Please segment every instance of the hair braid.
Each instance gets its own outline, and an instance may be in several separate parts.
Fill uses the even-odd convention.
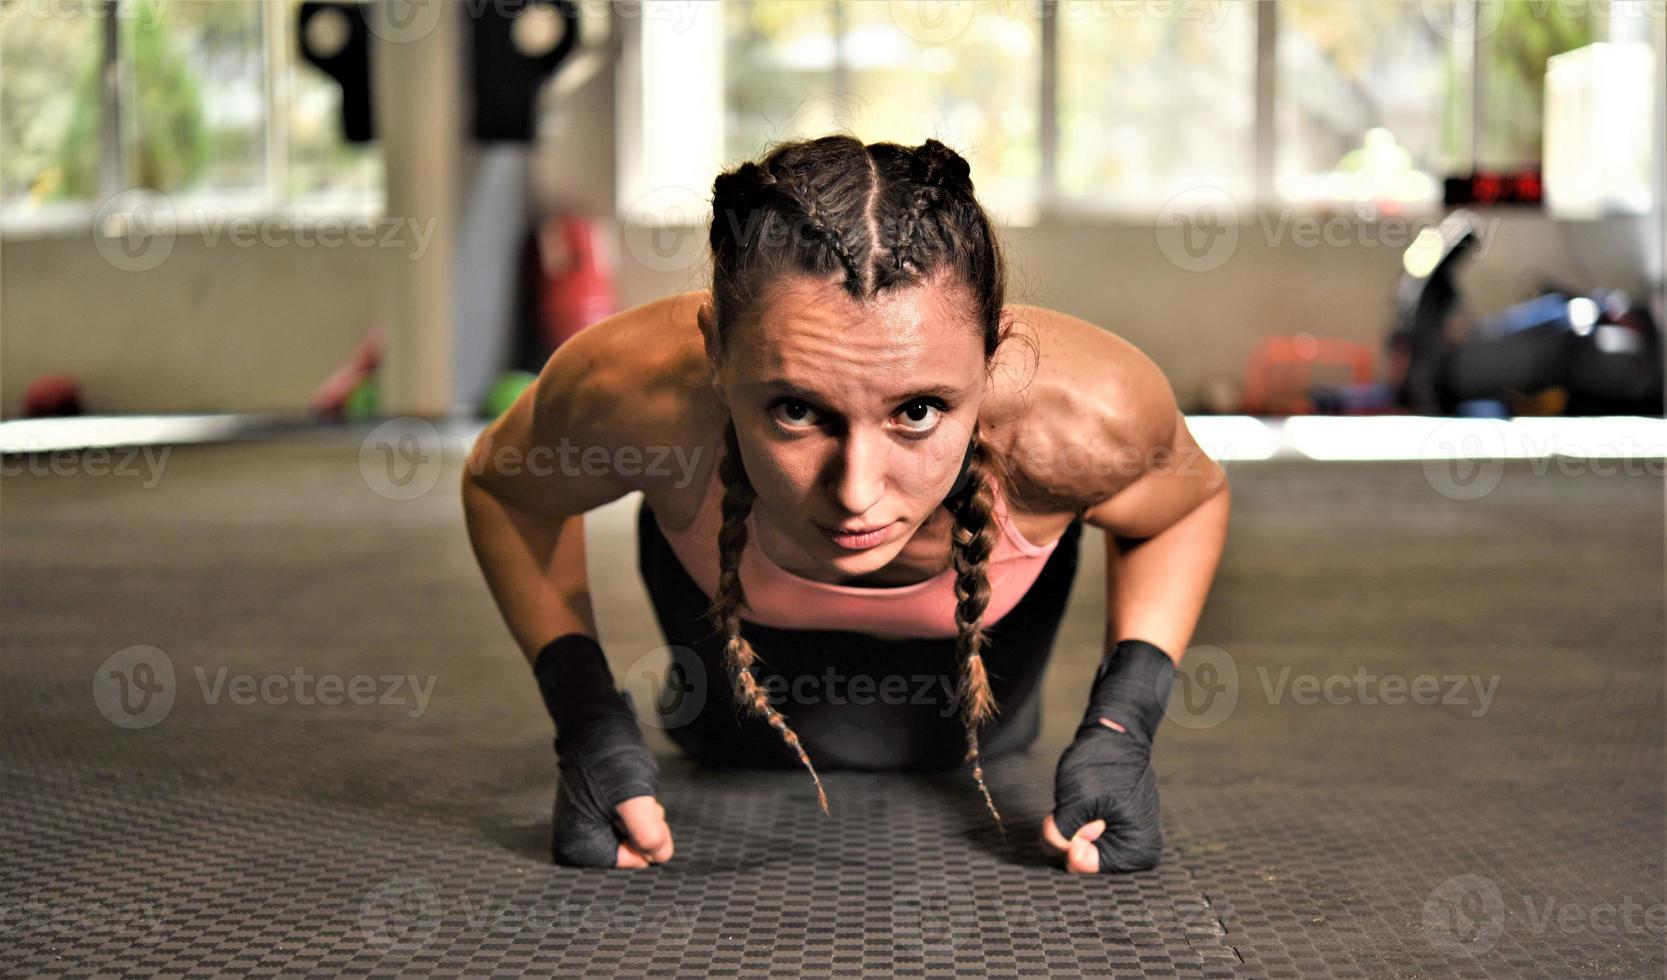
[[[741,632],[739,609],[747,603],[739,572],[741,558],[748,539],[747,518],[757,497],[741,461],[733,420],[726,423],[726,453],[719,465],[724,491],[722,502],[722,524],[718,535],[720,571],[714,600],[707,615],[716,628],[727,636],[723,656],[724,665],[733,677],[735,701],[739,706],[762,718],[776,730],[809,771],[815,784],[820,807],[825,814],[829,811],[826,794],[807,753],[781,713],[770,704],[766,693],[753,674],[753,662],[762,660]]]
[[[817,194],[799,177],[789,174],[774,179],[777,188],[791,200],[804,215],[811,228],[826,243],[843,265],[847,274],[847,289],[855,296],[867,291],[869,286],[857,257],[822,209]]]
[[[993,462],[988,449],[975,427],[967,486],[947,503],[956,522],[952,532],[951,558],[957,573],[955,582],[957,645],[960,679],[961,718],[966,729],[968,747],[966,759],[973,767],[973,775],[991,813],[1004,834],[1002,822],[984,780],[978,741],[979,727],[999,714],[982,657],[986,636],[981,622],[991,596],[987,567],[999,532],[994,516]]]
[[[926,210],[941,196],[941,192],[934,188],[923,186],[917,188],[911,196],[910,205],[900,224],[897,241],[892,248],[893,266],[895,275],[902,276],[908,271],[907,266],[913,264],[918,272],[921,264],[913,257],[914,240]]]

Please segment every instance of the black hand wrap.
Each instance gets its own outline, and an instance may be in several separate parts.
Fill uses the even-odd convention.
[[[616,805],[635,796],[658,796],[658,767],[642,738],[629,696],[615,688],[614,680],[600,645],[588,636],[574,632],[546,644],[535,661],[534,672],[557,732],[555,742],[560,771],[553,817],[552,856],[557,864],[585,867],[616,867],[619,841],[627,835],[615,831]]]
[[[1124,640],[1115,646],[1098,668],[1088,708],[1074,740],[1060,759],[1056,772],[1056,804],[1054,819],[1060,834],[1069,839],[1085,824],[1103,818],[1108,826],[1095,843],[1102,873],[1149,869],[1160,862],[1163,843],[1156,774],[1150,763],[1153,736],[1164,715],[1175,673],[1173,660],[1157,646],[1142,640]],[[1120,732],[1101,723],[1101,717],[1121,724],[1128,731]]]

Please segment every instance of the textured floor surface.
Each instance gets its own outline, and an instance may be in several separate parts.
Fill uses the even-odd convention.
[[[6,975],[560,974],[565,975],[1153,975],[1299,977],[1660,976],[1667,965],[1664,885],[1662,478],[1596,474],[1511,461],[1490,493],[1414,464],[1234,463],[1235,520],[1224,565],[1156,745],[1169,845],[1158,870],[1129,876],[1072,877],[1042,859],[1031,837],[1051,802],[1052,767],[1080,713],[1103,627],[1103,540],[1092,530],[1046,689],[1044,736],[1029,753],[993,765],[991,788],[1013,831],[999,838],[965,774],[829,774],[833,816],[821,817],[804,774],[696,771],[655,731],[678,858],[650,872],[587,872],[551,867],[546,848],[554,772],[547,718],[469,554],[456,497],[458,437],[446,436],[443,464],[419,440],[400,474],[350,431],[176,450],[107,471],[8,471],[0,490],[0,970]],[[633,685],[665,659],[634,568],[633,499],[595,511],[588,532],[595,597],[616,674]]]

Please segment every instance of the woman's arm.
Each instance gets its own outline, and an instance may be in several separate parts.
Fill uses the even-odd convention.
[[[1159,412],[1146,428],[1156,436],[1122,441],[1118,445],[1140,447],[1138,474],[1108,498],[1085,511],[1085,519],[1107,531],[1107,620],[1105,650],[1077,737],[1061,758],[1056,775],[1056,809],[1043,820],[1044,848],[1064,856],[1067,871],[1081,873],[1148,869],[1160,862],[1163,842],[1156,775],[1151,765],[1151,744],[1168,699],[1174,673],[1194,630],[1223,549],[1231,500],[1224,470],[1201,451],[1167,394],[1142,402]]]
[[[470,452],[462,481],[462,499],[470,542],[502,616],[529,662],[556,727],[561,769],[553,815],[552,856],[557,863],[595,867],[643,868],[672,859],[675,844],[658,795],[657,770],[628,704],[617,691],[597,636],[586,571],[584,513],[633,489],[606,467],[572,465],[572,460],[614,424],[594,342],[576,337],[549,359],[537,383],[481,435]]]
[[[479,565],[508,628],[530,662],[553,639],[574,632],[597,637],[586,568],[584,513],[631,491],[616,475],[570,464],[592,440],[583,423],[607,416],[597,404],[602,397],[595,384],[584,384],[579,376],[587,360],[577,337],[548,362],[536,384],[528,388],[511,408],[480,435],[471,451],[462,478],[462,498],[468,535]]]
[[[1081,318],[1041,307],[1015,306],[1015,325],[1031,328],[1040,357],[1019,412],[1033,420],[1021,427],[1013,445],[1029,481],[1045,490],[1046,499],[1070,502],[1086,522],[1107,532],[1107,650],[1123,639],[1144,639],[1179,659],[1194,630],[1224,544],[1230,498],[1224,469],[1204,453],[1190,433],[1165,374],[1145,353],[1113,332]],[[1021,376],[1027,362],[1020,359],[1012,369]]]
[[[1161,648],[1178,662],[1192,637],[1225,545],[1231,496],[1225,470],[1199,447],[1178,411],[1171,434],[1141,456],[1150,466],[1132,484],[1085,513],[1085,520],[1107,532],[1107,649],[1125,639],[1143,639]]]
[[[530,662],[550,640],[574,632],[595,638],[597,633],[587,582],[583,514],[553,519],[496,496],[472,479],[465,478],[463,492],[467,529],[478,562],[507,627]]]

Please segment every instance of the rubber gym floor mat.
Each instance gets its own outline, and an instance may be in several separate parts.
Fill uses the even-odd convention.
[[[548,721],[469,556],[455,494],[456,445],[428,492],[400,499],[363,468],[356,435],[326,433],[265,443],[176,449],[151,486],[113,476],[7,475],[0,521],[0,759],[0,969],[7,975],[724,975],[1643,976],[1664,972],[1661,480],[1533,472],[1513,462],[1492,494],[1463,502],[1438,494],[1417,464],[1234,464],[1234,536],[1190,658],[1220,672],[1187,675],[1194,701],[1160,729],[1157,752],[1169,845],[1159,869],[1131,876],[1070,876],[1043,860],[1031,836],[1051,802],[1052,766],[1075,724],[1103,631],[1103,550],[1092,533],[1048,682],[1043,736],[1031,751],[988,767],[1010,836],[999,836],[967,774],[825,774],[833,815],[822,816],[805,773],[702,771],[652,731],[679,853],[670,865],[640,873],[553,868],[546,852],[554,770]],[[631,500],[601,509],[587,525],[595,600],[616,675],[627,681],[659,641],[632,570]],[[1444,694],[1433,704],[1391,698],[1381,679],[1435,677]]]

